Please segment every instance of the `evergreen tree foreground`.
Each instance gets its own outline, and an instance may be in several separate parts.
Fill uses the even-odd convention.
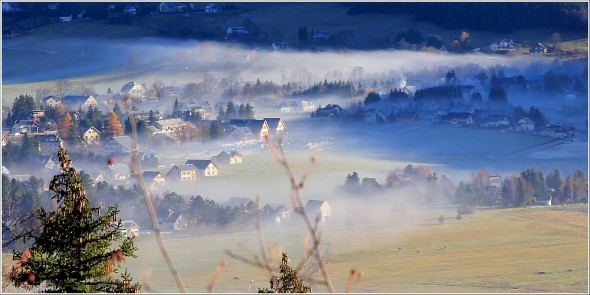
[[[302,281],[298,276],[297,271],[292,269],[288,264],[289,259],[286,253],[282,253],[282,258],[280,267],[279,267],[281,275],[280,277],[273,276],[270,281],[270,289],[266,288],[259,288],[258,293],[311,293],[311,287],[304,285]]]
[[[42,292],[75,293],[106,292],[111,293],[131,293],[138,292],[142,286],[138,283],[132,283],[132,278],[126,270],[122,273],[120,263],[127,257],[136,257],[133,252],[138,249],[133,245],[133,238],[123,238],[121,219],[117,220],[118,207],[108,207],[105,213],[101,215],[101,207],[91,207],[83,186],[82,178],[71,165],[72,161],[64,148],[60,148],[58,155],[61,165],[61,173],[53,177],[48,188],[56,194],[51,198],[57,202],[57,209],[48,212],[43,208],[38,209],[36,214],[41,226],[24,236],[34,241],[31,248],[23,251],[14,250],[13,259],[16,263],[9,274],[9,280],[14,286],[27,290],[38,287]],[[114,278],[116,273],[120,273],[120,279]]]

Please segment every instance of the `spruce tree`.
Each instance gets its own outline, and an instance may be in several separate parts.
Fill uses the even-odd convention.
[[[286,253],[282,253],[282,257],[281,264],[279,267],[281,275],[280,277],[273,276],[270,281],[270,289],[266,288],[259,288],[257,293],[311,293],[311,287],[304,285],[302,281],[298,276],[297,271],[292,269],[288,264],[289,259]]]
[[[48,188],[56,194],[52,198],[57,202],[57,209],[48,212],[43,208],[38,209],[36,214],[41,226],[37,229],[28,233],[25,237],[34,241],[31,248],[23,251],[14,250],[13,258],[17,263],[9,274],[10,282],[17,287],[28,289],[35,287],[40,288],[43,292],[76,293],[99,292],[137,292],[141,287],[139,283],[133,283],[128,271],[120,272],[120,262],[127,257],[136,257],[133,252],[138,249],[134,246],[133,238],[123,238],[121,221],[117,216],[119,210],[115,207],[108,207],[105,213],[101,215],[101,207],[92,207],[85,193],[82,178],[71,165],[72,161],[64,148],[60,148],[58,155],[61,165],[61,173],[54,176]],[[120,273],[121,279],[115,279],[111,273]]]

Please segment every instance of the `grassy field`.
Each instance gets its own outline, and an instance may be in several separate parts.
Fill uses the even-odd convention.
[[[396,226],[382,222],[355,226],[350,229],[337,224],[322,226],[324,251],[329,245],[328,269],[337,291],[343,292],[351,269],[365,272],[361,282],[353,291],[364,293],[375,292],[434,292],[438,293],[483,292],[487,293],[504,292],[516,293],[527,292],[588,292],[588,226],[587,206],[545,207],[479,211],[459,222],[454,219],[455,211],[417,211],[415,220],[403,226]],[[196,238],[168,239],[166,244],[190,292],[205,292],[214,268],[221,259],[228,259],[221,251],[227,249],[249,257],[248,249],[257,252],[255,232],[239,234]],[[147,237],[141,237],[138,242],[138,258],[129,260],[125,264],[138,280],[147,271],[152,272],[148,282],[154,292],[172,292],[176,291],[173,279],[167,271],[156,244]],[[229,264],[219,279],[215,292],[255,292],[256,287],[268,286],[264,272],[229,258]],[[301,244],[302,229],[270,230],[265,232],[267,244],[278,243],[290,256],[294,264],[300,261],[303,252]],[[440,225],[436,218],[443,213],[448,220]],[[314,286],[314,292],[326,292],[322,286]]]

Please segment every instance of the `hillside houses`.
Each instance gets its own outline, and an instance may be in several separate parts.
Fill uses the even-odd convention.
[[[87,145],[96,145],[100,144],[101,135],[102,133],[97,129],[93,126],[89,126],[86,130],[83,131],[81,136],[84,141]]]
[[[305,100],[284,100],[279,103],[279,104],[275,106],[275,110],[281,112],[287,113],[294,112],[309,112],[314,111],[316,107],[315,106],[312,102]]]

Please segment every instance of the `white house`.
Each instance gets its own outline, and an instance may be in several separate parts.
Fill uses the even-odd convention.
[[[52,95],[50,96],[48,96],[43,99],[43,102],[46,107],[51,107],[56,108],[58,105],[60,101],[58,98]]]
[[[42,156],[43,155],[57,155],[57,153],[60,147],[63,147],[63,140],[59,137],[57,133],[51,133],[49,134],[39,135],[39,139],[41,151]]]
[[[73,17],[72,16],[72,15],[68,16],[64,16],[60,17],[59,16],[60,22],[71,22]]]
[[[331,221],[331,207],[327,201],[323,200],[309,200],[305,206],[305,212],[313,221],[316,217],[320,217],[322,223],[326,223]]]
[[[139,236],[139,225],[132,220],[124,220],[126,221],[122,221],[122,229],[124,232],[124,236],[127,237],[134,237]]]
[[[181,119],[163,119],[165,120],[161,120],[154,122],[153,126],[160,130],[163,134],[170,136],[179,136],[188,125],[186,124],[188,123]]]
[[[200,176],[217,176],[218,172],[217,167],[213,162],[212,160],[187,160],[185,164],[194,166],[197,170],[197,174]]]
[[[184,182],[193,182],[197,180],[197,174],[198,176],[197,168],[193,165],[182,165],[178,164],[173,166],[165,176],[170,180]]]
[[[122,94],[124,95],[128,95],[130,98],[135,99],[145,99],[146,90],[144,86],[141,84],[137,84],[133,82],[128,82],[128,83],[124,85],[121,89]]]
[[[82,133],[82,137],[86,143],[86,144],[90,145],[99,144],[100,142],[100,138],[101,132],[93,126],[90,126]]]
[[[517,130],[522,131],[533,131],[535,128],[534,122],[531,119],[527,118],[523,118],[517,121]]]

